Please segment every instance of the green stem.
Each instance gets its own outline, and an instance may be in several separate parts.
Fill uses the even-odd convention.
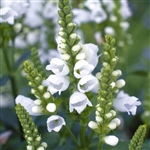
[[[102,150],[103,143],[100,139],[99,143],[98,148],[97,150]]]
[[[92,132],[87,142],[88,146],[89,145],[92,139],[95,134],[95,131],[93,129]]]
[[[78,148],[79,148],[79,145],[75,137],[71,131],[67,126],[64,126],[72,138],[72,139]]]
[[[86,145],[85,140],[85,128],[86,130],[85,126],[81,125],[80,138],[81,142],[81,146],[83,149],[87,147],[86,146],[85,143]]]

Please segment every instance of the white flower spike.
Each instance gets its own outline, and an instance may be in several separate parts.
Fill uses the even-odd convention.
[[[112,135],[108,135],[110,136],[105,136],[104,140],[106,144],[107,144],[111,146],[116,146],[117,145],[119,140],[116,136]]]
[[[93,71],[94,67],[94,66],[90,64],[86,61],[85,60],[81,60],[79,61],[75,64],[74,71],[74,76],[77,78],[81,78],[89,74]]]
[[[69,73],[69,69],[66,63],[62,60],[58,58],[53,58],[50,62],[50,64],[46,66],[46,70],[51,70],[54,74],[58,75],[62,75],[63,76],[68,74]]]
[[[52,130],[56,132],[59,132],[64,124],[65,126],[66,124],[65,120],[61,117],[57,115],[53,115],[47,119],[47,128],[50,133]]]
[[[86,77],[81,78],[78,84],[78,90],[83,93],[91,91],[95,93],[97,93],[99,88],[99,82],[97,78],[90,74],[91,75],[84,76]]]
[[[51,94],[55,94],[55,93],[59,92],[59,96],[63,90],[64,91],[68,88],[69,84],[69,80],[67,76],[54,75],[50,75],[47,79],[43,81],[43,85],[46,86],[48,86],[48,90],[49,90]]]
[[[31,99],[22,95],[18,95],[15,100],[16,104],[19,104],[20,103],[27,111],[30,115],[35,116],[42,115],[40,113],[36,113],[31,110],[36,107],[38,107],[33,103],[35,102]]]
[[[70,112],[73,112],[74,108],[78,113],[79,114],[85,109],[87,105],[90,106],[92,106],[92,104],[89,100],[85,94],[79,92],[75,92],[71,95],[69,103],[69,108]]]
[[[123,112],[127,112],[129,116],[131,112],[132,115],[135,115],[136,114],[137,106],[141,105],[141,102],[137,100],[139,99],[133,96],[129,96],[128,94],[124,93],[124,91],[120,91],[114,101],[113,105],[118,111]]]

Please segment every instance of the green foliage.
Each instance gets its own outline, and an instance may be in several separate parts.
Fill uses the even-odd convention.
[[[129,150],[140,150],[142,146],[142,142],[143,143],[146,132],[146,125],[143,125],[139,126],[139,127],[132,138],[129,145]]]

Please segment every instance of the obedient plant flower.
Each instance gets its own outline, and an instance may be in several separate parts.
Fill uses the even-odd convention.
[[[91,91],[95,93],[97,93],[99,88],[99,83],[98,79],[94,76],[90,74],[90,75],[85,76],[79,80],[78,86],[78,90],[83,93]]]
[[[117,96],[114,101],[113,105],[118,111],[123,112],[127,112],[129,116],[131,112],[132,115],[135,115],[136,114],[137,106],[141,105],[141,102],[137,100],[139,99],[133,96],[129,96],[128,94],[124,93],[124,91],[120,91],[117,95]]]
[[[55,94],[55,93],[59,92],[59,96],[61,93],[61,92],[66,90],[69,86],[69,78],[66,76],[54,75],[50,75],[47,79],[43,81],[43,85],[46,86],[48,86],[48,90],[49,90],[51,94]]]
[[[59,132],[64,124],[65,126],[66,124],[65,120],[61,117],[57,115],[54,115],[50,117],[47,119],[47,128],[50,133],[52,130],[56,132]]]
[[[89,100],[85,94],[78,92],[74,92],[71,96],[69,102],[69,108],[70,112],[73,112],[74,108],[79,114],[86,108],[87,104],[88,106],[92,106],[92,104]]]
[[[51,70],[54,74],[59,75],[65,76],[66,75],[69,73],[69,69],[66,63],[62,60],[58,58],[53,58],[50,62],[50,64],[46,66],[46,70]]]
[[[16,104],[19,104],[20,103],[27,111],[30,115],[35,116],[41,115],[42,111],[42,108],[40,106],[36,105],[35,104],[33,100],[29,98],[22,95],[18,95],[15,100]]]
[[[74,76],[77,78],[81,78],[89,74],[93,71],[94,67],[94,66],[90,64],[86,61],[85,60],[81,60],[79,61],[75,64],[74,71]]]
[[[84,44],[82,49],[78,55],[77,54],[76,59],[78,59],[78,56],[82,54],[83,55],[84,55],[83,59],[85,59],[88,63],[93,65],[94,67],[95,68],[98,62],[98,58],[97,54],[98,50],[98,46],[94,44],[90,44],[92,43],[88,44]]]
[[[10,24],[14,24],[14,20],[17,15],[18,17],[18,13],[11,8],[9,7],[3,7],[5,8],[0,8],[0,23],[5,22],[9,23]]]
[[[108,135],[110,136],[105,136],[104,139],[105,143],[111,146],[116,146],[117,145],[119,140],[116,136],[112,135]]]

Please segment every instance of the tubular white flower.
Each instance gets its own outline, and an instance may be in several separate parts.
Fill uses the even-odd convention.
[[[88,43],[90,44],[84,44],[82,49],[78,55],[81,53],[81,54],[85,54],[85,59],[88,63],[93,65],[94,67],[95,68],[98,62],[98,58],[97,54],[98,50],[98,46],[94,44]]]
[[[57,115],[53,115],[47,119],[47,128],[50,133],[52,130],[56,132],[59,132],[63,125],[67,125],[66,124],[65,120],[61,117]]]
[[[78,92],[74,92],[71,96],[69,102],[69,108],[70,112],[73,112],[74,108],[79,114],[86,108],[87,104],[88,106],[92,106],[92,104],[89,100],[85,94]]]
[[[117,145],[119,140],[116,136],[112,135],[108,135],[110,136],[105,136],[104,139],[105,143],[112,146],[116,146]]]
[[[129,116],[130,115],[130,111],[132,115],[135,115],[136,114],[137,106],[141,105],[141,102],[137,100],[139,99],[133,96],[129,96],[128,94],[124,93],[124,91],[120,91],[114,101],[113,105],[115,108],[116,109],[121,112],[127,112]]]
[[[84,93],[87,92],[91,91],[95,93],[97,93],[99,88],[99,83],[97,78],[90,74],[90,75],[85,76],[82,78],[80,80],[78,84],[78,89],[79,91]]]
[[[50,112],[55,112],[56,111],[56,107],[55,103],[48,103],[46,107],[46,109]]]
[[[16,104],[19,104],[20,103],[27,111],[30,115],[35,116],[42,115],[40,113],[36,113],[32,111],[32,107],[36,106],[35,105],[33,100],[29,98],[22,95],[18,95],[15,100]]]
[[[49,90],[51,94],[55,94],[55,93],[59,92],[59,96],[63,90],[64,91],[68,88],[69,84],[69,80],[67,76],[54,75],[50,75],[47,79],[43,81],[43,85],[46,86],[48,86],[48,90]]]
[[[81,78],[89,74],[93,71],[94,67],[94,66],[90,64],[86,61],[85,60],[81,60],[79,61],[75,64],[74,71],[74,76],[77,78]]]
[[[50,64],[46,66],[46,70],[51,70],[54,74],[58,75],[62,75],[63,76],[68,74],[69,73],[69,69],[66,63],[62,60],[58,58],[53,58],[50,62]]]
[[[98,129],[98,126],[96,122],[92,121],[91,120],[88,124],[89,128],[94,129]]]
[[[12,25],[13,23],[14,25],[14,19],[17,15],[18,17],[18,13],[11,8],[9,7],[2,7],[4,8],[0,8],[0,23],[3,22],[7,22]]]

